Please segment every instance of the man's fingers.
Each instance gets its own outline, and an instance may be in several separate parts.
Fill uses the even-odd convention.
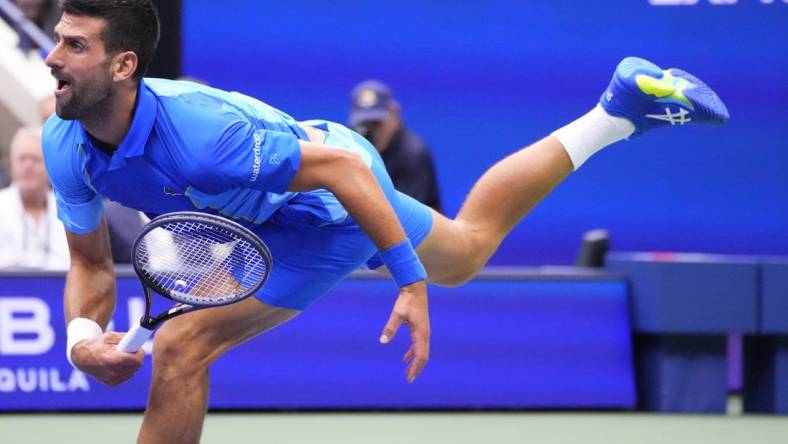
[[[105,361],[110,367],[118,369],[120,371],[128,371],[135,372],[143,363],[145,354],[143,350],[139,350],[134,353],[121,352],[113,351],[105,355]]]
[[[128,363],[134,363],[134,365],[139,366],[143,364],[145,356],[145,351],[141,348],[134,352],[120,352],[116,350],[114,351],[122,355],[122,361]]]
[[[408,362],[414,358],[415,354],[413,345],[411,345],[411,346],[404,356],[403,358],[403,362]]]
[[[411,346],[403,357],[403,361],[409,363],[406,368],[406,377],[409,382],[413,382],[425,366],[429,357],[429,349],[430,327],[426,295],[426,289],[422,281],[420,288],[402,288],[389,320],[380,339],[380,343],[387,343],[393,338],[400,326],[404,323],[409,327],[411,339]]]
[[[413,381],[421,372],[426,365],[429,357],[427,351],[415,351],[413,359],[408,367],[408,378],[409,382],[413,382]]]
[[[416,379],[426,365],[428,360],[426,356],[422,356],[416,355],[408,367],[406,371],[407,379],[410,384]]]
[[[116,332],[106,332],[103,336],[103,341],[108,344],[113,345],[117,345],[124,336],[125,335],[124,333]]]
[[[100,379],[108,385],[115,386],[133,377],[141,366],[133,360],[125,359],[120,360],[108,359],[107,363],[112,364],[100,375],[95,376]]]
[[[403,321],[404,317],[395,310],[392,313],[386,325],[383,330],[382,334],[379,340],[381,344],[386,344],[390,342],[394,337]]]
[[[113,387],[117,386],[133,377],[136,372],[125,372],[123,373],[118,373],[108,376],[103,382],[109,386]]]
[[[113,353],[105,359],[110,366],[106,374],[101,378],[103,382],[112,387],[116,386],[133,377],[142,365],[142,357],[145,353],[139,350],[136,354],[121,352]]]
[[[415,334],[413,336],[413,343],[406,356],[407,358],[409,354],[412,359],[406,371],[408,382],[412,383],[421,372],[426,365],[429,358],[429,341],[426,336]]]

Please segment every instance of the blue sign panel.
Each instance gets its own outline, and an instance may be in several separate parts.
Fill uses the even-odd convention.
[[[211,368],[211,407],[223,409],[353,409],[576,408],[634,408],[635,396],[625,282],[613,280],[526,280],[522,279],[478,280],[457,289],[431,288],[432,350],[430,363],[415,384],[406,383],[401,358],[410,342],[404,326],[393,343],[383,346],[377,341],[397,292],[391,281],[376,279],[353,279],[343,283],[300,317],[231,351]],[[71,368],[64,357],[66,339],[62,317],[63,276],[22,276],[0,276],[0,411],[27,410],[143,409],[150,380],[150,357],[135,378],[112,389]],[[135,277],[118,278],[119,298],[112,327],[122,331],[139,318],[144,306],[141,289]],[[167,303],[158,297],[161,308]]]

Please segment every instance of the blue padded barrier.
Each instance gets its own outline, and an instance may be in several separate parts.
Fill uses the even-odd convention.
[[[760,321],[759,335],[748,336],[745,340],[744,410],[750,412],[788,414],[788,258],[765,258],[762,262],[761,276]]]
[[[618,253],[607,256],[607,270],[628,276],[636,351],[636,376],[638,383],[639,409],[667,412],[722,413],[726,409],[727,382],[726,339],[729,332],[755,333],[758,327],[758,304],[759,270],[757,260],[749,257],[730,257],[715,255],[671,253]]]
[[[377,341],[398,292],[393,282],[374,273],[357,274],[341,284],[297,318],[234,349],[212,366],[210,407],[214,409],[584,409],[634,409],[636,399],[626,284],[620,277],[572,270],[554,271],[516,269],[503,272],[488,271],[461,288],[430,288],[432,343],[430,363],[413,385],[405,382],[402,358],[410,342],[407,328],[403,325],[393,343],[383,346]],[[136,377],[116,388],[109,388],[71,369],[64,356],[65,338],[62,316],[63,275],[20,275],[0,273],[0,411],[37,410],[120,410],[143,409],[150,380],[150,357]],[[122,331],[138,318],[144,306],[139,281],[129,272],[118,277],[118,299],[114,329]],[[156,296],[158,310],[172,304]]]

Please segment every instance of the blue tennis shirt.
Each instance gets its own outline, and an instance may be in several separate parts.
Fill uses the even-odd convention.
[[[237,93],[232,93],[189,82],[154,79],[140,81],[133,120],[126,136],[111,156],[101,151],[78,121],[65,121],[54,115],[46,122],[42,137],[45,163],[56,197],[59,217],[69,231],[79,234],[92,233],[98,226],[103,212],[101,195],[126,206],[154,215],[175,211],[201,211],[219,214],[250,224],[261,224],[297,193],[286,192],[288,185],[299,168],[300,156],[299,140],[309,139],[292,117],[253,98]]]

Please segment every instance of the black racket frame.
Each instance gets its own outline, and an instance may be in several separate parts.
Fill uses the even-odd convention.
[[[237,302],[254,294],[263,286],[267,279],[273,266],[273,259],[269,249],[263,241],[249,229],[235,222],[220,216],[206,213],[182,211],[163,214],[153,219],[147,224],[133,242],[131,262],[135,272],[140,280],[143,288],[146,306],[146,312],[141,322],[142,326],[151,330],[163,322],[176,316],[201,309],[226,305]],[[247,290],[242,296],[220,304],[200,306],[183,303],[171,297],[169,291],[152,280],[144,273],[137,259],[137,251],[142,241],[149,232],[164,225],[180,222],[188,222],[201,223],[230,231],[243,238],[258,249],[266,265],[266,272],[262,279],[254,286]],[[151,316],[152,301],[151,290],[177,303],[174,307],[154,317]]]

